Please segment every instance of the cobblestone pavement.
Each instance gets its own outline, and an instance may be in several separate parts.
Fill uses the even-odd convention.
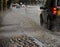
[[[44,45],[40,42],[35,39],[34,39],[31,37],[29,37],[25,35],[21,35],[17,37],[5,38],[6,39],[1,39],[3,47],[43,47]]]
[[[38,6],[30,6],[32,7],[28,6],[26,9],[26,7],[16,8],[11,8],[11,12],[10,10],[3,18],[2,27],[0,29],[0,38],[3,38],[8,37],[8,38],[12,37],[16,36],[14,37],[19,36],[23,34],[24,34],[28,36],[32,36],[30,37],[35,38],[45,45],[47,47],[60,47],[60,34],[58,35],[57,36],[58,33],[57,32],[53,32],[49,31],[48,30],[43,28],[43,27],[40,26],[39,21],[39,17],[40,11]],[[54,33],[55,33],[55,34],[54,35]],[[57,33],[57,34],[56,35],[56,33]],[[4,38],[4,40],[5,40],[5,39]],[[9,40],[10,39],[8,39],[8,40]],[[6,45],[6,47],[7,47],[7,46]]]

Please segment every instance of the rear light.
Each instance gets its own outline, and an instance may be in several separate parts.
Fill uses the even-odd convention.
[[[56,15],[57,13],[57,8],[55,7],[53,7],[53,14]]]

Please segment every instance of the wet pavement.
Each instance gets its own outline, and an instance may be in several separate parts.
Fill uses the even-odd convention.
[[[9,12],[5,14],[3,18],[2,25],[2,27],[0,27],[0,38],[3,38],[8,37],[8,38],[16,36],[14,37],[19,36],[26,34],[25,35],[29,36],[38,40],[45,45],[47,46],[45,47],[58,47],[60,43],[60,32],[52,32],[40,26],[40,21],[39,17],[41,10],[38,8],[41,6],[36,5],[38,6],[33,5],[35,6],[30,6],[28,5],[27,7],[23,6],[25,7],[15,8],[15,7],[10,9],[10,11],[7,11]],[[6,47],[7,47],[7,46],[6,45]]]
[[[44,45],[40,42],[38,40],[34,39],[31,37],[24,35],[23,35],[16,37],[17,36],[14,37],[2,39],[0,39],[2,43],[2,45],[0,47],[43,47]]]

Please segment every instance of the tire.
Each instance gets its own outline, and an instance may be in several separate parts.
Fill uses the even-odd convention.
[[[46,25],[48,30],[52,30],[52,20],[49,18],[47,18],[47,25]]]
[[[43,18],[41,13],[40,16],[40,25],[43,25]]]

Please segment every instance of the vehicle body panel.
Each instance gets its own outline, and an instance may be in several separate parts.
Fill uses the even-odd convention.
[[[54,25],[59,24],[60,24],[60,2],[59,2],[60,0],[59,1],[57,0],[47,0],[44,6],[45,7],[47,8],[42,10],[44,11],[41,12],[43,19],[44,23],[48,23],[47,22],[48,17],[51,21],[54,21],[52,22],[56,24]],[[53,13],[53,7],[56,7],[57,9],[57,14],[55,16]],[[58,1],[59,3],[58,5]]]

